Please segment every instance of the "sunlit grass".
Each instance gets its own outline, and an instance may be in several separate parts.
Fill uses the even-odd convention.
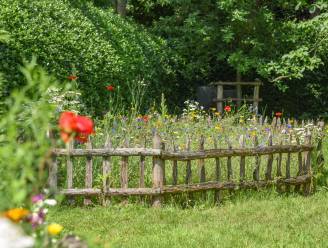
[[[83,237],[90,243],[90,247],[327,247],[328,237],[328,192],[324,191],[309,197],[297,196],[279,196],[273,193],[242,194],[229,201],[225,201],[223,205],[219,207],[202,205],[183,209],[178,206],[167,205],[161,209],[156,209],[134,205],[123,206],[119,205],[108,207],[81,208],[61,207],[51,211],[49,216],[50,220],[60,223],[65,226],[65,233],[73,232]]]

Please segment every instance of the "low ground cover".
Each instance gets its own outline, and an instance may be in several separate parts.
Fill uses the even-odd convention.
[[[326,247],[328,239],[326,234],[328,230],[328,192],[324,190],[309,197],[305,197],[297,195],[283,196],[268,192],[244,193],[231,199],[219,207],[200,205],[190,208],[183,209],[178,206],[168,205],[161,209],[156,209],[134,205],[115,205],[107,208],[101,207],[86,208],[80,207],[59,207],[50,211],[49,220],[63,224],[65,233],[73,232],[87,239],[91,247]]]

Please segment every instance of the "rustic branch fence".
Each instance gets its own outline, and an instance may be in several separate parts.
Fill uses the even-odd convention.
[[[301,189],[304,194],[309,194],[311,189],[312,174],[311,163],[311,153],[315,148],[311,143],[311,133],[307,132],[304,144],[300,144],[299,138],[296,136],[297,144],[273,144],[271,132],[268,136],[267,146],[259,146],[256,135],[254,139],[254,148],[245,148],[245,136],[241,135],[239,141],[239,147],[232,147],[231,141],[227,140],[227,148],[218,148],[217,141],[214,137],[214,149],[204,149],[204,136],[200,138],[198,151],[190,151],[190,138],[186,143],[186,151],[177,151],[174,146],[171,150],[165,150],[165,145],[157,133],[153,138],[153,148],[112,148],[111,142],[108,137],[103,148],[92,148],[91,141],[88,142],[85,149],[75,149],[71,146],[67,149],[53,149],[52,158],[49,174],[49,186],[51,190],[66,195],[71,199],[75,196],[83,196],[85,205],[91,204],[91,196],[101,196],[104,204],[108,204],[108,199],[112,196],[119,196],[124,197],[128,196],[141,195],[151,196],[153,206],[160,206],[163,201],[163,196],[167,194],[173,194],[185,192],[189,193],[214,190],[216,200],[220,200],[220,190],[233,190],[247,188],[260,188],[274,185],[280,190],[291,191],[291,186],[295,186],[295,191],[300,193]],[[76,157],[86,157],[85,176],[85,188],[73,188],[73,164],[72,159]],[[132,155],[140,158],[139,167],[139,187],[129,188],[129,180],[128,175],[129,159]],[[110,177],[112,170],[111,158],[115,156],[121,157],[120,170],[120,188],[111,187]],[[93,188],[93,157],[102,157],[102,181],[102,188]],[[66,157],[66,170],[67,189],[58,189],[57,175],[58,171],[58,157]],[[145,157],[152,157],[152,187],[145,187]],[[215,181],[206,181],[206,163],[207,159],[215,159]],[[199,181],[196,183],[192,181],[191,161],[198,160],[198,175]],[[247,179],[245,161],[247,157],[253,157],[252,174],[252,180]],[[182,172],[179,167],[181,163],[186,163],[185,184],[178,184],[178,173]],[[172,184],[167,183],[166,176],[169,171],[165,170],[165,163],[172,161]],[[232,161],[236,157],[239,161],[239,175],[234,175]],[[265,156],[265,172],[262,179],[260,173],[261,160]],[[226,167],[227,174],[224,180],[222,171],[223,167]],[[293,153],[297,155],[296,162],[290,158]],[[274,165],[276,174],[272,175]],[[294,176],[291,171],[297,171]],[[284,173],[281,168],[285,168]]]

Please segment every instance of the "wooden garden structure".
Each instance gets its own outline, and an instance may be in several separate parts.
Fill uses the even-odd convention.
[[[211,83],[217,87],[217,98],[213,100],[216,102],[217,110],[217,111],[222,113],[223,111],[223,102],[229,101],[233,101],[237,103],[237,106],[240,106],[242,101],[251,102],[253,102],[253,107],[256,111],[258,108],[259,102],[263,100],[260,97],[260,87],[263,83],[259,81],[249,82],[223,82],[219,81],[221,82],[217,82]],[[236,86],[237,98],[224,98],[224,86]],[[243,98],[242,91],[242,86],[253,86],[254,88],[253,94],[253,98]]]
[[[266,145],[259,145],[257,136],[253,136],[254,146],[250,148],[245,147],[245,135],[241,135],[238,142],[239,147],[233,147],[228,139],[225,147],[218,147],[217,139],[213,137],[213,149],[204,149],[205,136],[200,136],[198,149],[193,152],[190,148],[190,138],[186,142],[186,149],[181,151],[165,149],[165,144],[158,134],[154,135],[152,148],[112,148],[109,137],[102,148],[92,148],[91,142],[87,142],[85,149],[63,149],[57,148],[52,150],[52,160],[49,173],[49,185],[51,190],[65,195],[71,198],[75,196],[83,196],[85,205],[91,204],[91,196],[100,196],[103,200],[103,204],[108,203],[108,199],[113,196],[125,197],[138,195],[151,196],[153,206],[160,206],[166,194],[188,193],[214,190],[217,202],[221,198],[220,194],[221,190],[256,189],[263,187],[274,186],[281,190],[290,191],[291,186],[295,186],[295,191],[309,194],[312,180],[311,153],[315,148],[311,142],[311,133],[308,132],[302,145],[297,137],[295,143],[273,144],[273,134],[269,133]],[[74,188],[73,179],[73,160],[77,157],[85,157],[85,188]],[[138,187],[129,188],[129,158],[133,156],[139,157],[139,183]],[[96,176],[102,175],[102,188],[93,188],[93,161],[94,157],[102,157],[102,168]],[[120,187],[111,187],[111,175],[113,168],[111,157],[120,157],[119,169],[120,173]],[[58,189],[58,160],[61,156],[66,162],[66,188]],[[145,187],[145,157],[152,157],[152,178],[150,187]],[[214,160],[215,180],[207,180],[206,163],[210,159]],[[252,162],[252,175],[246,175],[246,158],[250,158]],[[192,170],[192,161],[196,161],[198,182],[193,181]],[[280,131],[283,125],[279,119],[273,121],[272,126]],[[179,183],[178,173],[183,173],[185,179],[183,183]],[[172,172],[165,169],[167,163],[172,163]],[[168,173],[172,173],[172,181],[168,183],[167,178]],[[238,170],[232,162],[238,160]],[[224,178],[222,172],[223,168],[226,172]],[[260,166],[265,172],[260,173]],[[290,140],[293,138],[291,133]]]

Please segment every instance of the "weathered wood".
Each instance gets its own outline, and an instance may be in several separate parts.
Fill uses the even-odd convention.
[[[254,98],[253,107],[255,110],[256,115],[258,112],[259,101],[260,89],[260,85],[255,85],[254,88],[254,94],[253,98]]]
[[[311,193],[312,183],[312,176],[311,159],[311,151],[307,151],[305,154],[305,162],[304,173],[305,175],[309,175],[311,177],[311,181],[305,184],[304,185],[304,193],[305,195],[309,195]],[[307,145],[311,145],[311,141],[312,137],[311,132],[308,131],[306,137],[306,143]]]
[[[103,185],[103,192],[104,192],[108,191],[111,183],[110,181],[111,167],[111,158],[108,156],[104,156],[103,158],[102,167]],[[106,137],[105,146],[107,148],[111,148],[112,145],[111,142],[109,135]],[[104,196],[102,200],[102,205],[104,206],[108,206],[110,202],[110,199]]]
[[[253,178],[255,181],[259,181],[260,179],[260,170],[261,158],[259,154],[258,153],[255,157],[255,168],[253,172]],[[258,146],[259,145],[257,136],[255,134],[254,139],[254,147],[257,148]]]
[[[57,192],[58,188],[58,168],[57,157],[53,155],[51,157],[51,162],[49,165],[49,175],[48,182],[50,193],[53,194]]]
[[[187,159],[186,170],[186,181],[185,179],[186,184],[192,183],[191,182],[192,176],[191,165],[191,161]],[[191,145],[191,140],[189,136],[187,138],[186,145],[186,149],[188,153],[190,153]],[[178,153],[176,154],[180,154],[183,152],[181,151]]]
[[[69,155],[73,157],[97,156],[103,157],[106,156],[160,156],[161,154],[160,149],[137,148],[104,148],[98,149],[100,148],[92,149],[71,149],[68,154],[66,149],[57,149],[57,148],[52,150],[52,153],[57,156],[64,156]]]
[[[122,156],[121,159],[120,177],[120,180],[121,188],[125,189],[128,188],[128,156]],[[127,139],[126,139],[124,143],[124,146],[128,147],[129,145],[129,143]]]
[[[237,107],[240,107],[241,106],[242,92],[242,88],[241,86],[243,85],[237,84],[236,87],[238,101],[237,99]],[[237,70],[236,76],[236,80],[237,82],[241,82],[241,73],[238,71]]]
[[[199,175],[200,183],[205,182],[206,178],[205,171],[205,163],[204,159],[200,159],[199,162]],[[203,135],[200,138],[199,149],[200,151],[204,151],[204,145],[205,139]]]
[[[263,83],[259,81],[247,82],[224,82],[220,81],[218,82],[214,82],[211,84],[216,85],[228,85],[235,86],[237,85],[248,86],[246,85],[251,86],[262,85]]]
[[[217,111],[221,113],[223,113],[223,102],[222,104],[223,96],[223,86],[221,85],[217,85]]]
[[[92,156],[87,156],[86,159],[86,163],[85,180],[85,186],[87,189],[91,189],[93,185],[93,173],[92,175],[93,167],[93,160]],[[91,205],[92,203],[91,199],[89,197],[85,197],[84,200],[84,205]],[[87,149],[92,149],[92,146],[90,136],[89,139],[86,145]]]
[[[141,156],[140,159],[139,175],[139,186],[140,188],[144,188],[145,186],[145,156]]]
[[[162,152],[161,158],[167,160],[177,160],[182,161],[195,160],[203,158],[205,159],[210,158],[228,157],[245,156],[256,156],[267,155],[273,153],[296,153],[302,151],[309,151],[315,148],[313,146],[305,145],[274,145],[271,147],[259,147],[240,149],[236,148],[232,149],[210,149],[202,151],[191,151],[193,152],[183,151],[176,152],[168,151]]]
[[[153,167],[152,176],[153,188],[163,188],[164,184],[164,173],[163,169],[164,163],[160,156],[154,156],[153,159]],[[162,147],[162,141],[160,137],[156,132],[153,138],[153,148],[157,149],[161,149]],[[152,200],[153,201],[152,205],[154,206],[152,207],[160,207],[161,205],[162,200],[162,196],[154,196]]]
[[[233,176],[232,162],[231,161],[232,157],[230,156],[228,156],[227,159],[227,177],[228,181],[232,180]],[[232,150],[232,145],[229,139],[227,138],[226,140],[228,145],[228,149],[231,150]]]
[[[277,121],[276,128],[279,129],[281,129],[281,118],[279,117],[278,116]]]
[[[184,161],[201,159],[221,157],[236,156],[249,156],[266,155],[272,153],[294,153],[302,151],[310,151],[315,147],[308,145],[274,145],[271,147],[262,147],[254,148],[236,149],[238,148],[232,150],[228,149],[209,149],[202,151],[191,152],[189,151],[177,151],[179,152],[171,151],[161,151],[161,149],[128,148],[104,149],[72,149],[69,153],[70,157],[81,156],[147,156],[158,156],[163,159]],[[54,149],[53,154],[57,156],[64,156],[68,154],[67,152],[65,153],[63,149]]]
[[[282,152],[279,152],[277,160],[277,177],[282,177],[282,166],[281,168],[282,162]],[[283,144],[282,141],[280,141],[280,146],[284,145]]]
[[[129,188],[125,189],[119,188],[111,188],[104,192],[103,192],[99,189],[69,189],[63,190],[59,193],[66,195],[83,195],[94,196],[98,195],[105,194],[105,196],[123,196],[144,195],[157,195],[161,193],[161,189],[160,188],[156,189],[150,188]]]
[[[67,165],[67,188],[69,189],[73,188],[73,162],[70,153],[73,149],[73,141],[72,141],[67,144],[66,154],[64,155],[67,155],[66,161]]]
[[[275,117],[273,117],[271,125],[273,129],[275,129],[277,125],[277,118]]]
[[[311,181],[311,175],[303,175],[296,177],[292,177],[288,179],[278,179],[269,181],[265,180],[256,181],[234,182],[233,181],[221,183],[217,182],[210,182],[194,184],[184,185],[170,185],[162,187],[154,188],[130,188],[126,189],[116,188],[117,189],[112,188],[103,194],[110,196],[119,196],[142,195],[148,195],[159,196],[163,194],[174,193],[190,192],[194,192],[208,190],[223,190],[228,189],[230,190],[244,188],[254,188],[265,187],[270,185],[279,184],[287,184],[294,185],[303,184]],[[66,189],[59,192],[62,194],[75,196],[79,195],[86,196],[91,196],[100,195],[104,193],[99,189]]]
[[[220,158],[215,158],[215,180],[216,182],[220,182],[221,180],[221,171]],[[219,190],[215,190],[215,201],[218,205],[221,201],[221,194]],[[216,137],[214,134],[213,139],[214,149],[218,149],[218,142]]]
[[[245,179],[246,174],[245,161],[245,156],[241,156],[240,159],[240,180],[242,183]],[[245,136],[243,135],[241,135],[239,139],[239,143],[240,147],[244,149],[246,145]]]
[[[302,175],[303,167],[302,156],[302,152],[299,152],[298,155],[298,169],[297,176],[298,176]],[[299,192],[300,190],[300,185],[296,185],[295,188],[295,192]],[[300,145],[300,141],[299,137],[296,137],[296,141],[298,145]]]
[[[238,101],[255,102],[253,101],[260,102],[264,100],[261,98],[255,98],[257,99],[253,98],[214,98],[213,101],[218,103],[222,102],[220,103],[227,101]]]
[[[185,185],[169,186],[165,186],[161,191],[161,193],[173,193],[190,192],[194,192],[214,189],[219,190],[229,189],[229,190],[245,188],[254,188],[256,189],[260,187],[266,187],[270,185],[281,184],[287,184],[292,185],[303,184],[311,180],[311,175],[304,175],[298,177],[286,179],[278,179],[269,181],[265,180],[254,181],[234,182],[233,181],[220,183],[216,182],[210,182],[195,184]]]
[[[144,188],[145,186],[145,160],[146,158],[143,154],[141,157],[140,155],[140,160],[139,177],[139,186],[140,188]],[[144,143],[143,145],[145,149],[147,144],[146,136],[144,139]]]
[[[290,176],[290,171],[291,167],[290,169],[291,157],[291,153],[287,153],[286,166],[286,177],[287,179],[290,178],[291,174]],[[289,143],[290,145],[292,140],[292,136],[290,133],[289,135]],[[286,185],[286,192],[289,192],[290,190],[290,186],[288,185]]]
[[[272,170],[273,158],[273,154],[269,154],[268,157],[267,166],[265,175],[265,179],[268,180],[272,180]],[[272,138],[272,134],[270,131],[268,139],[268,145],[270,148],[273,144]]]
[[[174,160],[171,162],[173,163],[172,166],[172,183],[173,185],[177,185],[178,179],[178,164],[177,166],[178,161]],[[177,147],[175,145],[173,141],[173,149],[175,153],[177,151]]]

